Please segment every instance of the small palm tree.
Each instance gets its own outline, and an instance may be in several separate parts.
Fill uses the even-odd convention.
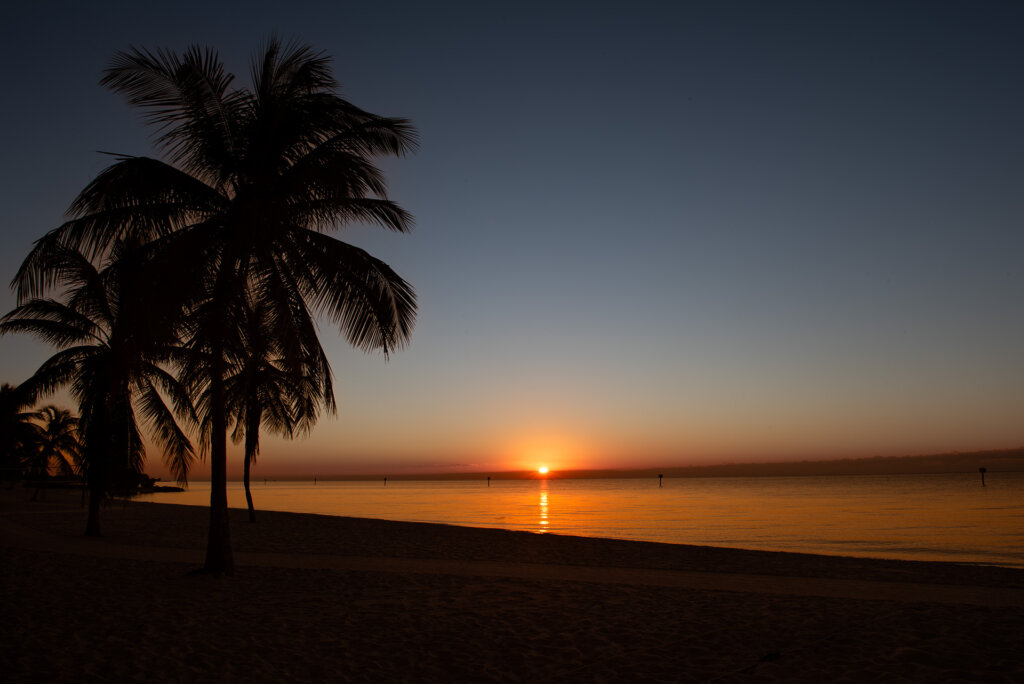
[[[99,505],[108,494],[125,489],[138,480],[145,453],[136,409],[151,428],[156,441],[164,448],[165,462],[179,481],[185,482],[193,456],[192,446],[175,419],[175,414],[194,419],[194,410],[186,391],[161,364],[174,358],[172,321],[180,319],[166,303],[159,301],[160,293],[144,286],[150,269],[141,250],[120,242],[114,248],[105,267],[98,269],[79,252],[66,248],[54,248],[48,255],[54,285],[64,288],[62,299],[32,298],[0,319],[0,334],[27,332],[58,347],[58,352],[44,363],[24,385],[29,397],[45,396],[66,385],[78,403],[80,415],[78,430],[82,468],[91,494],[86,535],[99,535]],[[174,411],[166,405],[164,394],[173,401]]]
[[[265,427],[269,432],[291,438],[298,432],[309,431],[316,420],[322,407],[333,413],[336,409],[333,395],[331,373],[325,354],[315,336],[303,335],[302,331],[281,330],[282,321],[276,318],[272,308],[265,303],[246,302],[239,312],[242,317],[231,326],[235,334],[226,346],[228,370],[224,385],[228,422],[234,424],[231,435],[235,443],[244,442],[243,480],[250,522],[255,522],[255,512],[250,484],[251,469],[259,452],[259,431]],[[201,414],[209,418],[210,393],[205,373],[189,375],[192,384],[204,386],[197,403]],[[200,425],[204,444],[208,442],[211,422],[208,418]],[[297,345],[297,349],[286,349],[285,342]]]
[[[102,82],[140,108],[159,131],[158,144],[166,159],[122,157],[87,186],[72,205],[73,219],[42,238],[14,278],[20,297],[33,295],[53,277],[48,255],[57,247],[73,247],[95,257],[127,234],[147,243],[177,274],[170,289],[180,294],[191,312],[190,349],[207,374],[211,490],[210,523],[205,569],[216,574],[233,572],[227,512],[226,481],[228,414],[225,382],[230,372],[229,348],[238,311],[250,300],[268,304],[282,324],[278,329],[316,336],[316,314],[327,314],[355,347],[388,353],[408,342],[416,312],[415,293],[391,268],[362,250],[324,234],[346,223],[365,222],[401,232],[411,229],[411,216],[387,198],[383,174],[372,161],[381,155],[403,155],[415,147],[415,133],[408,121],[382,117],[361,110],[337,95],[328,57],[311,49],[271,39],[251,65],[252,87],[238,88],[215,52],[194,47],[183,54],[137,50],[117,54]],[[280,339],[285,356],[303,355],[301,342]]]
[[[63,477],[72,477],[78,473],[81,455],[81,448],[77,433],[78,419],[69,411],[49,404],[36,414],[41,423],[37,427],[37,446],[30,458],[28,465],[30,481],[37,483],[31,500],[36,500],[41,490],[45,488],[51,472]]]

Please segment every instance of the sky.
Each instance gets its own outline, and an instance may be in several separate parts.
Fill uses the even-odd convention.
[[[334,2],[25,3],[8,11],[2,56],[4,153],[0,161],[0,276],[8,283],[34,240],[59,224],[73,197],[110,161],[98,151],[153,156],[151,132],[120,98],[97,84],[115,50],[212,46],[244,84],[250,58],[269,34],[305,42],[331,55],[343,97],[376,114],[411,118],[419,130],[422,147],[410,158],[383,160],[392,198],[415,215],[417,228],[408,236],[348,225],[334,234],[383,258],[417,288],[420,309],[411,345],[387,359],[351,350],[327,321],[320,332],[335,373],[339,415],[322,418],[311,434],[291,442],[264,436],[255,475],[320,474],[636,467],[966,451],[1024,446],[1024,89],[1024,4],[1010,1],[759,2]],[[24,381],[53,350],[27,337],[0,337],[0,381]],[[4,289],[0,308],[13,309],[15,297]],[[146,469],[163,475],[155,450]]]

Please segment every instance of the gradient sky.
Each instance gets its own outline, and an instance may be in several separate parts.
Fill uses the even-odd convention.
[[[863,456],[1010,447],[1024,445],[1024,40],[1024,4],[1017,2],[751,2],[665,3],[250,2],[223,9],[220,3],[40,3],[8,10],[2,51],[4,97],[0,274],[7,283],[34,239],[59,224],[73,196],[110,161],[96,151],[152,155],[149,133],[132,110],[96,83],[114,51],[132,46],[181,50],[194,43],[213,46],[244,82],[250,56],[270,32],[304,41],[332,55],[345,98],[373,112],[413,119],[423,146],[411,159],[385,161],[393,198],[416,216],[417,229],[405,237],[353,226],[335,234],[385,259],[417,287],[421,309],[412,344],[389,360],[351,350],[328,324],[321,329],[335,372],[340,416],[323,419],[309,437],[292,443],[266,438],[255,475],[434,470],[621,467],[774,459]],[[0,381],[21,382],[52,352],[28,337],[0,337]],[[154,453],[148,470],[161,473]],[[15,306],[5,290],[2,309]]]

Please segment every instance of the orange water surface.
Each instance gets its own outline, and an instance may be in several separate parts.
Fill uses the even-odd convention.
[[[491,527],[538,532],[744,548],[920,560],[938,560],[1024,567],[1024,473],[988,473],[983,488],[978,473],[930,475],[665,479],[661,487],[656,479],[563,479],[470,481],[278,482],[254,481],[252,490],[257,509]],[[209,495],[208,482],[193,483],[187,492],[146,495],[145,500],[206,506]],[[241,483],[229,483],[229,506],[246,506]]]

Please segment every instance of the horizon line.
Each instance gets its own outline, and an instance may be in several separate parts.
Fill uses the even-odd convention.
[[[738,462],[704,465],[627,468],[561,469],[542,474],[535,470],[522,469],[512,470],[435,471],[395,474],[389,472],[280,474],[251,478],[250,482],[269,481],[361,481],[390,480],[399,481],[440,479],[457,480],[589,479],[638,479],[650,477],[728,477],[899,474],[935,474],[978,471],[977,459],[988,459],[983,465],[990,472],[1024,472],[1024,446],[1014,448],[898,456],[880,456],[834,459],[755,462]],[[189,481],[208,481],[208,478],[198,477]],[[233,477],[230,481],[242,481],[242,477]]]

